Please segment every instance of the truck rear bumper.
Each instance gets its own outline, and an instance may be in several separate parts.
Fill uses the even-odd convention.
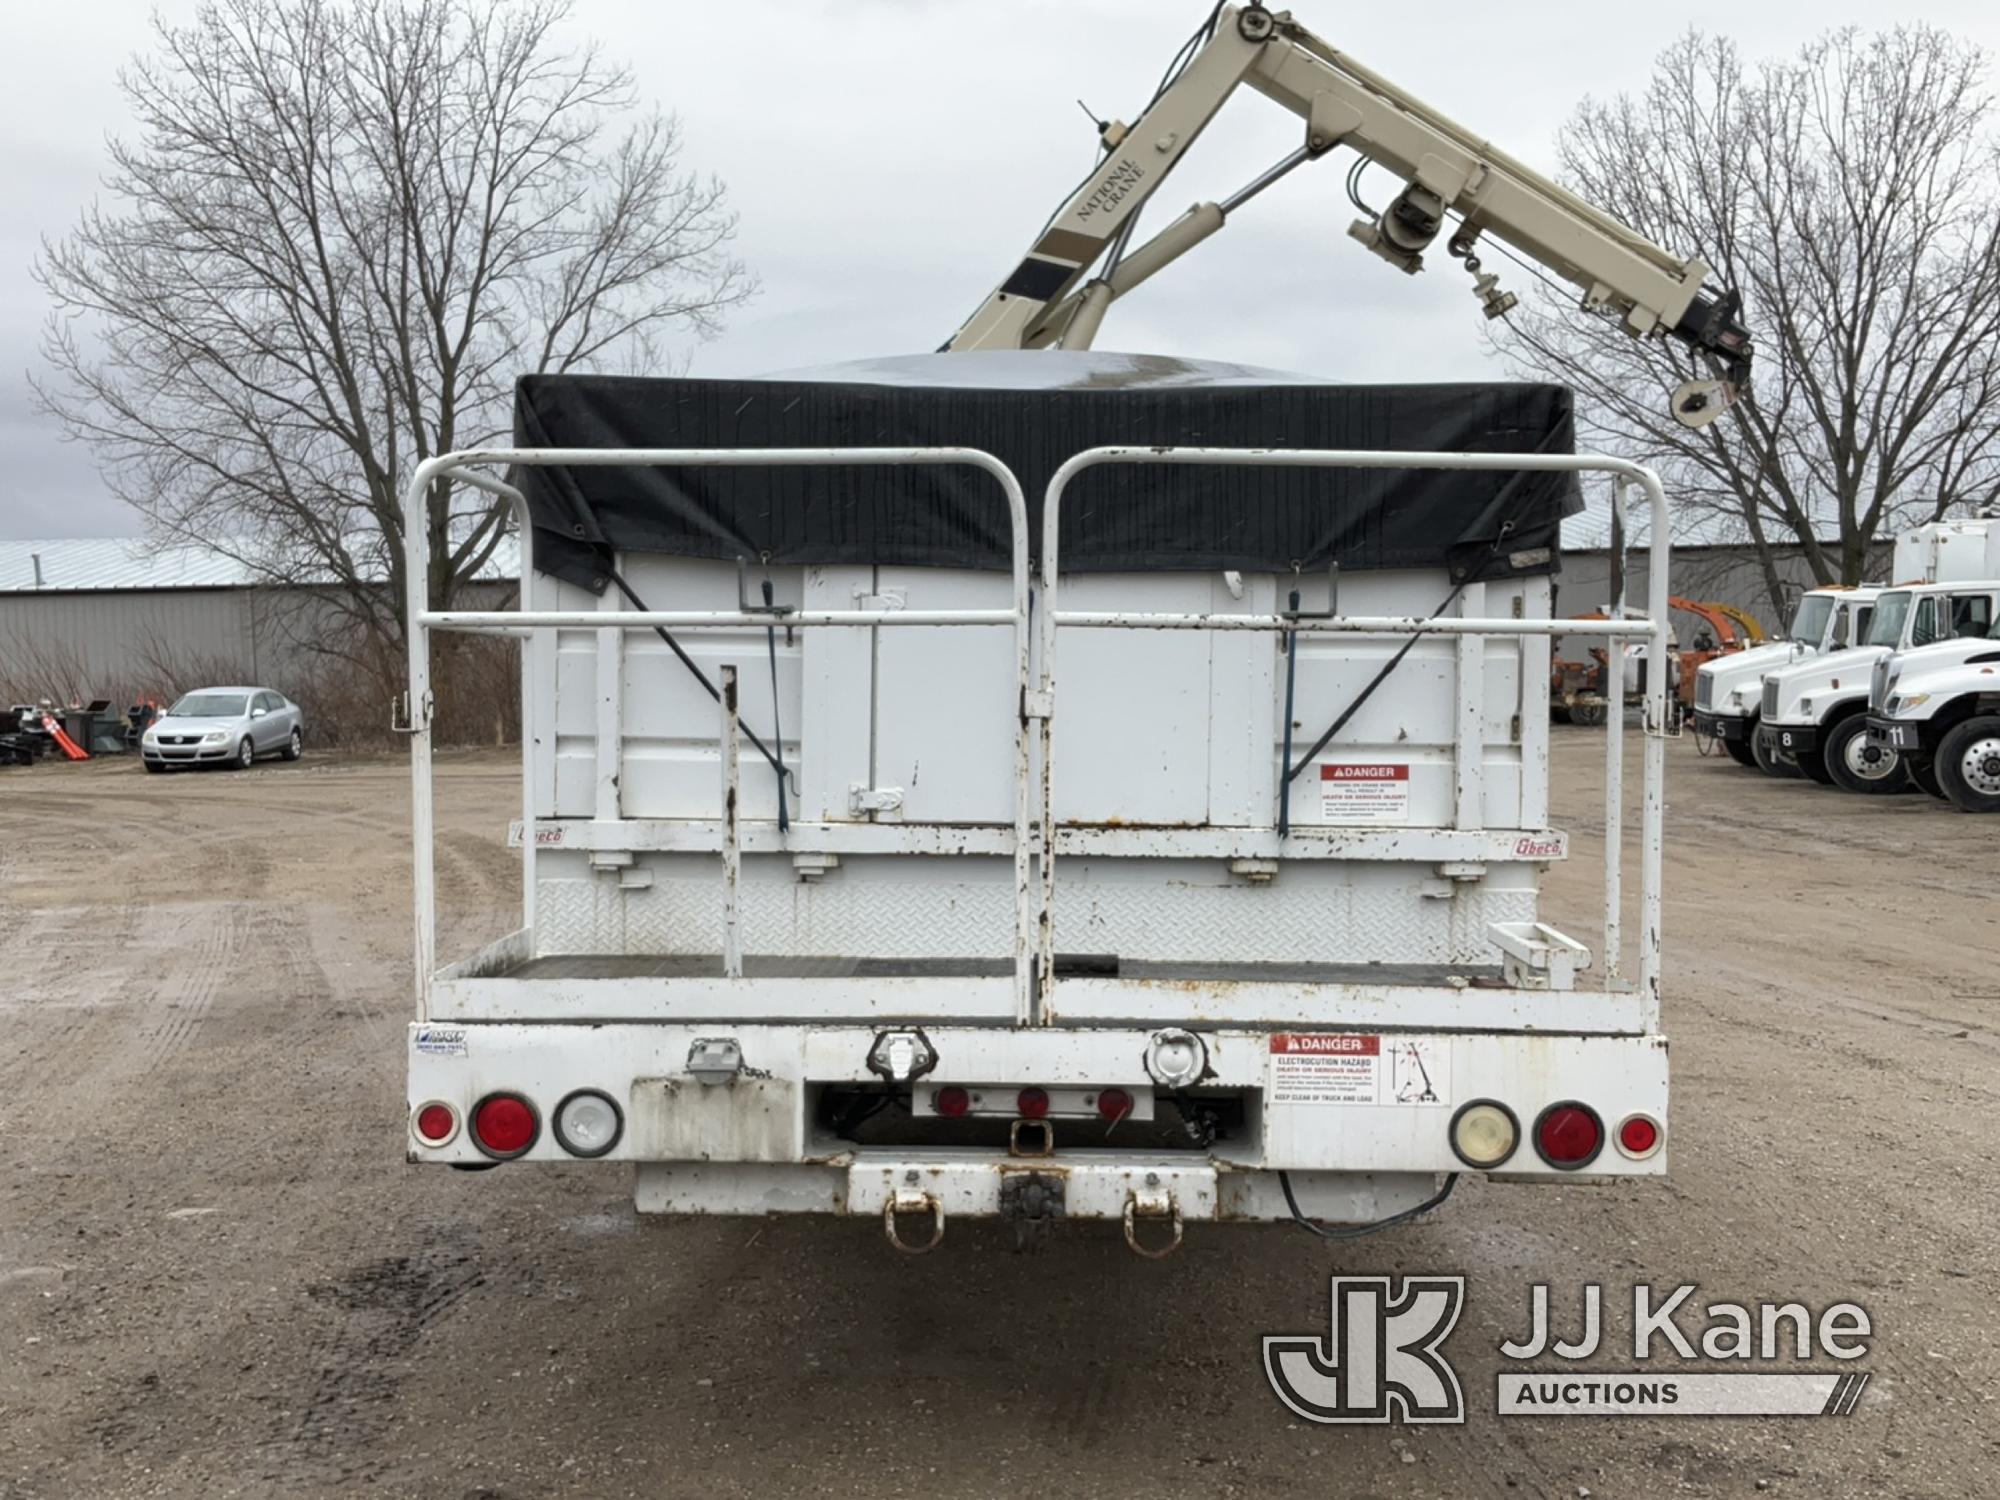
[[[899,1248],[923,1251],[948,1223],[967,1218],[1007,1218],[1022,1226],[1064,1220],[1123,1221],[1136,1247],[1160,1248],[1190,1223],[1251,1223],[1285,1221],[1291,1216],[1276,1172],[1224,1168],[1210,1161],[1149,1158],[1122,1153],[1061,1153],[1050,1159],[1014,1159],[967,1153],[912,1154],[862,1150],[847,1165],[641,1164],[635,1174],[635,1205],[643,1214],[756,1216],[779,1212],[881,1218]],[[1287,1173],[1302,1213],[1316,1221],[1349,1224],[1372,1223],[1413,1210],[1437,1193],[1436,1174],[1318,1172]]]
[[[1061,1179],[1067,1217],[1118,1217],[1135,1200],[1143,1211],[1195,1219],[1287,1217],[1274,1173],[1297,1172],[1309,1213],[1370,1218],[1379,1201],[1420,1201],[1436,1173],[1467,1170],[1452,1129],[1463,1107],[1496,1102],[1518,1125],[1517,1148],[1486,1170],[1513,1179],[1657,1175],[1666,1169],[1667,1052],[1662,1036],[1479,1032],[1195,1030],[1197,1077],[1162,1083],[1157,1048],[1174,1027],[1020,1028],[1001,1026],[427,1023],[410,1027],[408,1156],[413,1163],[489,1164],[473,1122],[482,1101],[503,1093],[526,1103],[536,1128],[519,1161],[609,1160],[639,1163],[639,1206],[673,1213],[786,1211],[878,1214],[898,1196],[957,1215],[1007,1213],[1006,1189],[1028,1172]],[[1538,1154],[1535,1125],[1546,1110],[1575,1102],[1602,1122],[1603,1147],[1580,1167],[1560,1169]],[[615,1142],[574,1150],[558,1127],[563,1103],[585,1092],[612,1102],[620,1117]],[[833,1101],[880,1100],[886,1140],[843,1124]],[[886,1035],[915,1037],[914,1077],[886,1078],[881,1063]],[[1634,1114],[1654,1121],[1658,1145],[1639,1157],[1621,1150],[1618,1127]],[[1021,1090],[1042,1090],[1053,1103],[1046,1122],[1024,1120]],[[436,1105],[450,1110],[455,1128],[431,1141],[419,1121]],[[1097,1099],[1115,1089],[1133,1102],[1108,1128]],[[964,1118],[939,1106],[947,1089],[973,1101]],[[1228,1123],[1212,1132],[1187,1128],[1202,1112]]]

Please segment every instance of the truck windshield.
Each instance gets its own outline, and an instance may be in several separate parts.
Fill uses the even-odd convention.
[[[1864,645],[1894,648],[1901,644],[1903,629],[1914,595],[1905,591],[1887,593],[1878,600],[1868,633]]]
[[[1791,633],[1792,639],[1817,647],[1823,640],[1833,608],[1833,599],[1829,594],[1808,595],[1802,600],[1794,620]]]

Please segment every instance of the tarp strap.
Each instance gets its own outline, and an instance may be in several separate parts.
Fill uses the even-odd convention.
[[[654,631],[714,701],[721,703],[720,689],[702,670],[670,633],[664,627],[654,626]],[[741,732],[776,771],[780,779],[780,828],[785,828],[785,780],[787,773],[782,761],[747,724],[740,724]],[[606,574],[633,607],[642,612],[650,612],[649,607],[636,593],[616,569],[607,567]],[[773,644],[774,715],[776,707],[775,648]]]
[[[1303,772],[1395,672],[1426,632],[1418,631],[1410,635],[1384,666],[1342,711],[1299,761],[1285,769],[1280,788],[1280,838],[1287,834],[1290,784]],[[1517,529],[1524,503],[1499,524],[1492,544],[1481,559],[1461,572],[1459,580],[1430,617],[1439,618],[1455,605],[1471,582],[1481,578]],[[1512,476],[1501,494],[1512,488],[1520,491],[1524,499],[1532,495],[1524,483],[1528,473],[1521,471]],[[1548,437],[1536,446],[1537,453],[1547,451]],[[1290,714],[1286,716],[1289,736]]]
[[[773,698],[774,734],[777,750],[774,765],[777,774],[778,826],[781,834],[788,830],[787,787],[787,776],[783,760],[783,743],[777,657],[775,638],[775,624],[767,625],[767,642]],[[775,607],[773,582],[768,577],[762,581],[761,591],[766,610]]]
[[[1289,786],[1350,721],[1400,665],[1426,632],[1419,631],[1410,635],[1403,644],[1367,685],[1351,700],[1334,721],[1295,765],[1286,770],[1283,790],[1288,800]],[[1476,570],[1471,570],[1432,614],[1439,617],[1454,605],[1471,581]],[[1502,529],[1500,538],[1496,540],[1495,551],[1512,529],[1511,520]]]

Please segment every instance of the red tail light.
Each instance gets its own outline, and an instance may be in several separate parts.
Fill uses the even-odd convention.
[[[1568,1101],[1549,1106],[1536,1121],[1533,1139],[1538,1153],[1547,1164],[1561,1170],[1579,1170],[1595,1159],[1603,1147],[1605,1136],[1603,1124],[1596,1112],[1580,1102]]]
[[[1622,1122],[1618,1130],[1618,1144],[1623,1153],[1636,1159],[1648,1157],[1656,1151],[1660,1143],[1661,1133],[1658,1122],[1646,1115],[1632,1115]]]
[[[934,1097],[934,1107],[940,1116],[955,1118],[965,1116],[970,1110],[970,1095],[965,1088],[956,1085],[939,1088]]]
[[[1037,1087],[1029,1087],[1021,1090],[1017,1097],[1017,1108],[1020,1116],[1027,1119],[1038,1120],[1046,1118],[1050,1108],[1050,1097],[1044,1089]]]
[[[509,1093],[488,1095],[474,1109],[472,1116],[472,1132],[475,1142],[484,1153],[497,1159],[506,1159],[522,1155],[532,1147],[539,1133],[539,1120],[532,1106],[521,1096]]]
[[[456,1113],[450,1106],[440,1102],[432,1102],[424,1105],[417,1111],[414,1122],[415,1133],[426,1145],[437,1146],[448,1143],[456,1134],[459,1125]]]
[[[1127,1091],[1117,1088],[1101,1090],[1097,1098],[1097,1111],[1103,1119],[1114,1123],[1132,1112],[1134,1105],[1133,1097]]]

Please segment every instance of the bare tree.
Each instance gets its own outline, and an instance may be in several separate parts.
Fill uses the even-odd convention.
[[[1795,58],[1746,68],[1731,42],[1692,33],[1662,56],[1644,97],[1585,102],[1561,137],[1561,163],[1572,186],[1662,243],[1701,253],[1742,296],[1758,349],[1754,391],[1713,426],[1691,433],[1665,415],[1661,392],[1699,373],[1678,343],[1634,341],[1543,294],[1529,299],[1495,338],[1521,371],[1573,384],[1588,437],[1664,467],[1703,529],[1754,543],[1774,604],[1782,595],[1776,557],[1798,547],[1820,582],[1858,582],[1877,534],[2000,498],[2000,203],[1983,54],[1939,31],[1911,25],[1875,35],[1845,29],[1806,46]]]
[[[403,483],[424,457],[505,437],[516,375],[659,365],[670,337],[707,337],[755,285],[728,250],[735,228],[721,183],[683,169],[677,121],[638,106],[629,76],[595,51],[561,46],[562,0],[209,0],[185,27],[155,21],[157,49],[120,74],[138,138],[112,142],[108,196],[61,242],[45,242],[36,273],[55,303],[43,345],[53,375],[37,384],[43,404],[95,450],[110,483],[162,533],[235,554],[270,580],[329,579],[355,632],[336,648],[379,663],[403,634]],[[428,599],[441,607],[488,562],[504,533],[503,511],[482,493],[440,482],[430,497]]]

